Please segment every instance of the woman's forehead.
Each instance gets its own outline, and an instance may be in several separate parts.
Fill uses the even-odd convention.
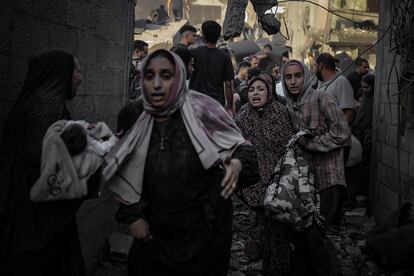
[[[304,71],[302,67],[303,66],[301,66],[297,63],[291,63],[286,65],[285,72],[293,73],[298,72],[299,72],[299,71],[303,73]]]
[[[266,86],[266,82],[265,84],[264,80],[257,79],[255,80],[254,81],[251,86]]]
[[[149,61],[146,67],[146,69],[153,69],[151,70],[160,69],[167,69],[174,70],[174,65],[165,57],[159,56],[151,59]]]

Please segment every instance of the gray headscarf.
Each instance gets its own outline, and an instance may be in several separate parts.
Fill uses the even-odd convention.
[[[288,103],[288,104],[295,105],[299,106],[303,104],[303,100],[312,88],[313,77],[312,76],[310,72],[305,65],[301,62],[297,60],[289,60],[282,68],[282,82],[284,94]],[[299,96],[298,97],[294,97],[289,91],[285,83],[285,72],[287,68],[292,65],[297,65],[302,68],[302,69],[304,73],[304,80],[301,92]]]

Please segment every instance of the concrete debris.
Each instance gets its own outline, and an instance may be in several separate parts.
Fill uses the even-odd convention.
[[[360,208],[348,213],[345,217],[345,223],[342,228],[338,233],[330,233],[328,236],[333,243],[337,251],[339,259],[342,265],[342,271],[344,276],[380,276],[391,275],[386,273],[379,268],[374,259],[367,248],[366,237],[376,226],[375,219],[366,217],[366,209]],[[231,248],[231,256],[228,276],[262,276],[263,266],[263,261],[261,258],[261,248],[259,240],[259,232],[257,228],[255,213],[248,209],[235,195],[233,199],[234,212],[233,225],[233,240]],[[127,275],[126,264],[110,258],[101,262],[96,275],[101,276],[123,276]],[[112,251],[117,251],[126,252],[126,245],[122,243],[124,240],[124,236],[117,233],[111,235],[112,247]],[[358,218],[359,220],[352,223],[347,222],[349,217]],[[405,274],[403,274],[391,274],[397,276]],[[122,246],[117,243],[121,242]]]
[[[345,212],[345,216],[357,216],[362,217],[366,215],[366,209],[364,208],[356,208],[350,211]]]

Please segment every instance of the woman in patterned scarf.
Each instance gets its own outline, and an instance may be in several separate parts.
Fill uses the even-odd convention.
[[[29,62],[29,71],[18,99],[6,123],[0,146],[0,244],[0,272],[4,275],[86,275],[76,224],[76,212],[80,206],[82,200],[73,200],[45,203],[32,203],[29,197],[30,189],[40,176],[42,140],[49,126],[58,120],[70,118],[65,106],[65,101],[73,99],[82,80],[78,61],[71,53],[61,50],[52,50],[34,57]]]
[[[117,218],[121,223],[128,224],[130,233],[134,238],[129,254],[128,267],[128,275],[200,275],[223,276],[227,275],[229,263],[231,239],[232,207],[229,197],[234,190],[237,182],[245,185],[254,183],[258,181],[257,163],[252,146],[244,140],[239,130],[222,106],[208,96],[188,89],[186,85],[186,71],[181,59],[173,53],[166,50],[157,50],[144,61],[141,80],[144,95],[138,102],[128,106],[119,115],[119,131],[124,134],[116,149],[107,156],[106,165],[103,170],[103,177],[108,180],[106,187],[116,194],[121,203]]]
[[[259,223],[259,227],[264,229],[262,240],[263,245],[264,265],[264,275],[283,275],[289,271],[290,241],[287,228],[264,216],[262,209],[265,191],[274,168],[285,153],[285,146],[294,133],[291,126],[287,109],[272,96],[268,80],[258,76],[249,81],[248,88],[248,104],[244,105],[237,115],[235,120],[246,140],[252,143],[256,151],[259,164],[259,169],[261,181],[241,191],[245,202],[256,210],[256,214],[260,217]]]

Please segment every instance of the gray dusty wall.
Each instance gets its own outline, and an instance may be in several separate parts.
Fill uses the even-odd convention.
[[[22,86],[27,70],[27,63],[30,57],[52,48],[62,48],[72,51],[80,61],[84,82],[78,92],[78,96],[69,106],[72,116],[76,119],[84,119],[89,121],[102,120],[107,122],[111,127],[115,126],[116,116],[121,107],[125,104],[128,84],[128,73],[130,61],[132,42],[132,29],[134,17],[135,0],[44,0],[40,1],[28,0],[14,1],[6,0],[1,3],[0,16],[0,134],[6,119]],[[114,223],[113,219],[114,203],[91,200],[84,204],[78,214],[79,226],[83,249],[89,272],[93,271],[97,258],[97,253],[103,244],[108,233],[113,229]]]
[[[394,52],[390,50],[390,38],[389,33],[379,45],[377,49],[376,84],[373,125],[374,136],[373,141],[374,150],[372,157],[373,161],[372,168],[372,173],[370,197],[370,205],[373,212],[380,221],[384,221],[391,212],[396,209],[404,202],[414,202],[414,125],[408,124],[404,136],[399,136],[398,131],[399,113],[398,96],[394,95],[398,93],[397,79],[394,72],[391,76],[391,80],[389,84],[390,92],[387,94],[388,84],[388,78],[394,57]],[[389,26],[390,19],[389,6],[389,2],[384,0],[380,0],[380,24],[379,29],[384,30]],[[399,68],[399,60],[397,55],[397,68]]]

